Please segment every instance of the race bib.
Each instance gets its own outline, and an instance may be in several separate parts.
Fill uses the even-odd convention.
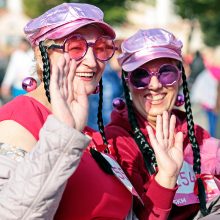
[[[138,197],[138,198],[141,202],[143,205],[143,201],[142,200],[131,183],[124,172],[120,166],[117,162],[118,161],[116,161],[107,155],[108,154],[101,153],[104,158],[108,161],[111,166],[113,172],[116,177],[134,196]]]
[[[177,180],[178,188],[174,198],[173,203],[177,205],[178,206],[183,206],[191,204],[199,203],[199,200],[197,194],[197,187],[195,187],[196,177],[195,173],[194,173],[192,165],[191,165],[185,161],[184,162]],[[213,198],[218,195],[220,195],[220,192],[212,175],[205,174],[201,174],[201,177],[203,181],[206,192],[206,197],[208,202],[209,201]]]

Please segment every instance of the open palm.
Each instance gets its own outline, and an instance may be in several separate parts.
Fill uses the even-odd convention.
[[[57,64],[52,66],[52,71],[50,83],[50,91],[52,111],[55,116],[61,121],[74,128],[80,131],[84,128],[87,122],[88,112],[88,98],[82,81],[78,81],[80,85],[77,86],[77,90],[74,90],[74,83],[73,83],[75,75],[76,63],[75,61],[70,59],[68,54],[64,54],[64,56],[60,58]]]
[[[151,127],[147,125],[147,128],[151,144],[154,150],[158,166],[157,180],[164,182],[169,182],[170,179],[172,183],[171,185],[175,185],[179,173],[182,166],[183,160],[183,136],[182,132],[175,133],[176,118],[173,114],[170,118],[166,110],[161,117],[161,115],[157,115],[156,128],[156,136]]]

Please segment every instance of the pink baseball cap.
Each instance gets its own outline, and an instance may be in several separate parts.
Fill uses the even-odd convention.
[[[32,46],[38,45],[40,41],[47,39],[59,39],[68,35],[78,29],[86,25],[91,24],[95,24],[103,30],[106,35],[108,35],[114,39],[116,35],[112,27],[103,21],[104,14],[99,8],[93,5],[88,4],[76,3],[64,3],[49,10],[40,16],[32,20],[24,27],[24,31],[28,39]]]
[[[171,58],[182,62],[181,48],[183,46],[181,41],[177,39],[173,34],[163,29],[157,28],[155,29],[140,30],[132,36],[124,41],[121,46],[122,52],[118,57],[118,61],[122,68],[124,70],[128,72],[132,71],[144,64],[152,60],[159,58]]]

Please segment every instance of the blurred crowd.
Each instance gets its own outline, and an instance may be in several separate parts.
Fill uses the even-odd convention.
[[[218,49],[207,49],[203,51],[198,50],[190,57],[188,56],[185,63],[188,65],[188,83],[190,90],[190,95],[195,123],[197,123],[210,132],[211,136],[215,137],[220,138],[220,119],[219,121],[220,113],[220,74],[219,51]]]
[[[25,77],[31,76],[36,79],[37,75],[35,69],[34,58],[34,54],[29,43],[25,38],[21,38],[17,43],[14,48],[10,53],[5,53],[7,52],[0,51],[0,83],[1,87],[0,90],[1,104],[7,103],[9,101],[19,95],[27,93],[26,92],[22,87],[22,82]]]

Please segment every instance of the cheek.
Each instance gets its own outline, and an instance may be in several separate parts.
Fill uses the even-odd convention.
[[[141,91],[131,90],[131,93],[132,101],[137,108],[141,106],[144,106],[145,105],[145,101],[142,99],[144,99],[143,97],[143,93]]]
[[[174,105],[179,89],[177,85],[176,87],[170,88],[168,91],[168,95],[170,104],[173,105]]]

